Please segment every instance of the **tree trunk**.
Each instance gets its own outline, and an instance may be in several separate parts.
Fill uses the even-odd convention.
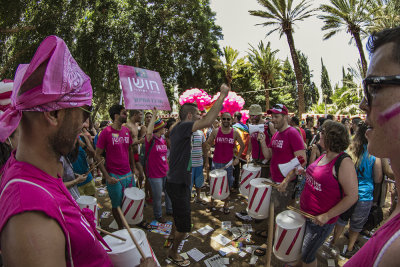
[[[303,81],[302,73],[300,67],[300,65],[297,53],[295,49],[292,33],[290,30],[285,31],[285,32],[289,46],[294,68],[297,83],[298,95],[298,107],[299,107],[298,111],[298,115],[301,120],[301,117],[304,112],[305,114],[305,102],[304,98]]]
[[[267,112],[270,108],[270,103],[268,85],[268,80],[265,79],[264,81],[265,95],[266,111]]]
[[[352,34],[356,42],[357,47],[359,52],[362,66],[362,71],[363,71],[362,76],[363,78],[366,76],[367,68],[368,67],[367,64],[365,57],[365,55],[362,44],[360,37],[360,33],[358,32],[353,32]]]

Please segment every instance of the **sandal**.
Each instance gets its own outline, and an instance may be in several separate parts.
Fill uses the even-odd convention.
[[[228,213],[229,215],[230,211],[228,207],[223,207],[223,213],[227,215]]]
[[[266,253],[266,248],[264,248],[260,246],[261,247],[259,247],[254,251],[254,255],[259,256],[264,256]]]
[[[154,228],[148,223],[143,221],[141,223],[137,224],[137,226],[145,230],[150,230]]]
[[[260,230],[255,232],[256,235],[261,237],[266,238],[268,237],[267,232],[266,230]]]
[[[188,266],[190,265],[190,261],[188,260],[183,259],[185,258],[181,258],[177,260],[172,258],[173,257],[168,256],[170,257],[167,257],[167,261],[168,260],[177,265],[178,266],[183,266],[181,267]]]

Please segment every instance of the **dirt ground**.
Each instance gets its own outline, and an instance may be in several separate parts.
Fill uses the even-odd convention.
[[[231,199],[229,207],[233,207],[227,216],[220,209],[224,204],[219,201],[216,202],[218,210],[210,212],[206,212],[206,206],[192,202],[192,221],[193,225],[192,232],[197,230],[207,225],[211,226],[214,230],[206,235],[202,235],[198,232],[190,234],[182,249],[181,253],[186,252],[194,248],[196,248],[207,256],[198,262],[189,257],[192,266],[206,266],[204,260],[218,254],[219,249],[223,247],[210,238],[221,234],[232,240],[232,235],[230,231],[222,229],[222,221],[231,221],[232,227],[236,226],[241,227],[243,223],[252,225],[253,231],[250,242],[242,242],[243,245],[260,245],[264,242],[266,242],[266,238],[255,235],[254,231],[267,229],[267,219],[259,222],[253,220],[250,222],[243,222],[236,217],[235,213],[246,209],[247,205],[246,198],[239,193],[233,192],[230,196]],[[177,266],[171,263],[166,262],[168,248],[164,248],[164,244],[166,237],[160,234],[146,231],[148,240],[158,260],[162,266]],[[318,266],[328,266],[328,259],[332,259],[336,262],[334,266],[342,266],[348,260],[339,255],[335,255],[330,248],[323,245],[319,250],[317,256],[318,262]],[[230,253],[224,257],[229,258],[229,266],[250,266],[251,253],[246,253],[245,257],[240,257],[237,253]],[[111,207],[110,200],[107,193],[102,196],[97,195],[100,216],[105,211],[110,211]],[[154,219],[151,204],[147,203],[144,209],[144,220],[149,223]],[[100,223],[102,228],[111,232],[116,231],[108,227],[113,220],[112,214],[107,218],[101,219]],[[266,256],[258,257],[255,266],[266,266]],[[282,262],[272,255],[271,266],[283,266],[285,262]],[[204,200],[209,201],[208,191],[208,187],[202,190],[202,195]],[[342,235],[340,240],[339,247],[342,251],[344,243],[347,243],[347,239]],[[368,239],[360,235],[360,245],[364,244]],[[384,212],[387,217],[388,209],[388,204],[384,208]],[[171,216],[166,216],[166,220],[173,220]],[[163,214],[165,214],[165,209],[163,206]]]

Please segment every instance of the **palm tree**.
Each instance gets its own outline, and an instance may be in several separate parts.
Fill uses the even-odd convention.
[[[212,59],[216,62],[215,68],[223,70],[226,82],[229,87],[231,86],[232,82],[235,79],[244,76],[239,73],[240,71],[245,65],[246,64],[244,58],[239,58],[238,60],[239,52],[239,51],[232,48],[233,47],[228,46],[223,48],[224,52],[223,53],[224,59],[224,63],[220,58],[216,58]]]
[[[371,25],[369,25],[368,30],[369,33],[377,32],[387,28],[392,28],[400,26],[400,17],[399,13],[400,7],[400,0],[375,0],[373,7],[376,11],[373,16]]]
[[[293,0],[258,0],[259,4],[266,8],[266,10],[250,10],[249,14],[267,19],[267,21],[258,25],[269,26],[274,27],[267,34],[267,36],[278,30],[281,38],[284,33],[286,35],[294,67],[298,91],[299,118],[305,111],[305,106],[303,84],[302,80],[303,80],[298,57],[294,44],[293,33],[294,31],[293,26],[295,22],[303,20],[313,15],[314,9],[310,9],[311,5],[307,0],[302,0],[300,3],[293,7]]]
[[[271,51],[270,42],[265,46],[261,40],[258,46],[258,50],[251,45],[250,53],[249,51],[248,55],[248,59],[252,65],[252,70],[258,74],[264,86],[265,92],[265,96],[266,110],[268,110],[270,105],[269,94],[268,83],[273,80],[277,73],[279,73],[281,69],[281,65],[280,60],[275,58],[275,54],[280,51],[278,50]]]
[[[375,10],[371,10],[372,2],[371,0],[330,0],[331,5],[324,4],[320,6],[320,9],[324,14],[318,16],[318,18],[322,19],[325,24],[321,29],[328,32],[324,36],[324,40],[326,40],[338,33],[344,30],[352,36],[351,40],[354,39],[359,52],[363,71],[363,76],[364,78],[367,70],[367,64],[361,40],[361,36],[367,36],[366,29],[370,22],[371,11],[373,14]]]

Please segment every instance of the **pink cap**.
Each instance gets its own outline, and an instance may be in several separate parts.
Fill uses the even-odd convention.
[[[22,111],[38,111],[42,112],[82,106],[87,105],[91,106],[92,94],[92,88],[90,83],[90,79],[80,68],[70,53],[68,48],[63,40],[56,36],[48,36],[40,45],[30,63],[19,65],[15,75],[13,89],[11,97],[11,107],[7,109],[5,113],[0,116],[0,141],[3,142],[17,127],[20,121],[22,115]],[[47,60],[48,61],[41,85],[30,89],[19,96],[18,93],[21,87],[40,65]]]

